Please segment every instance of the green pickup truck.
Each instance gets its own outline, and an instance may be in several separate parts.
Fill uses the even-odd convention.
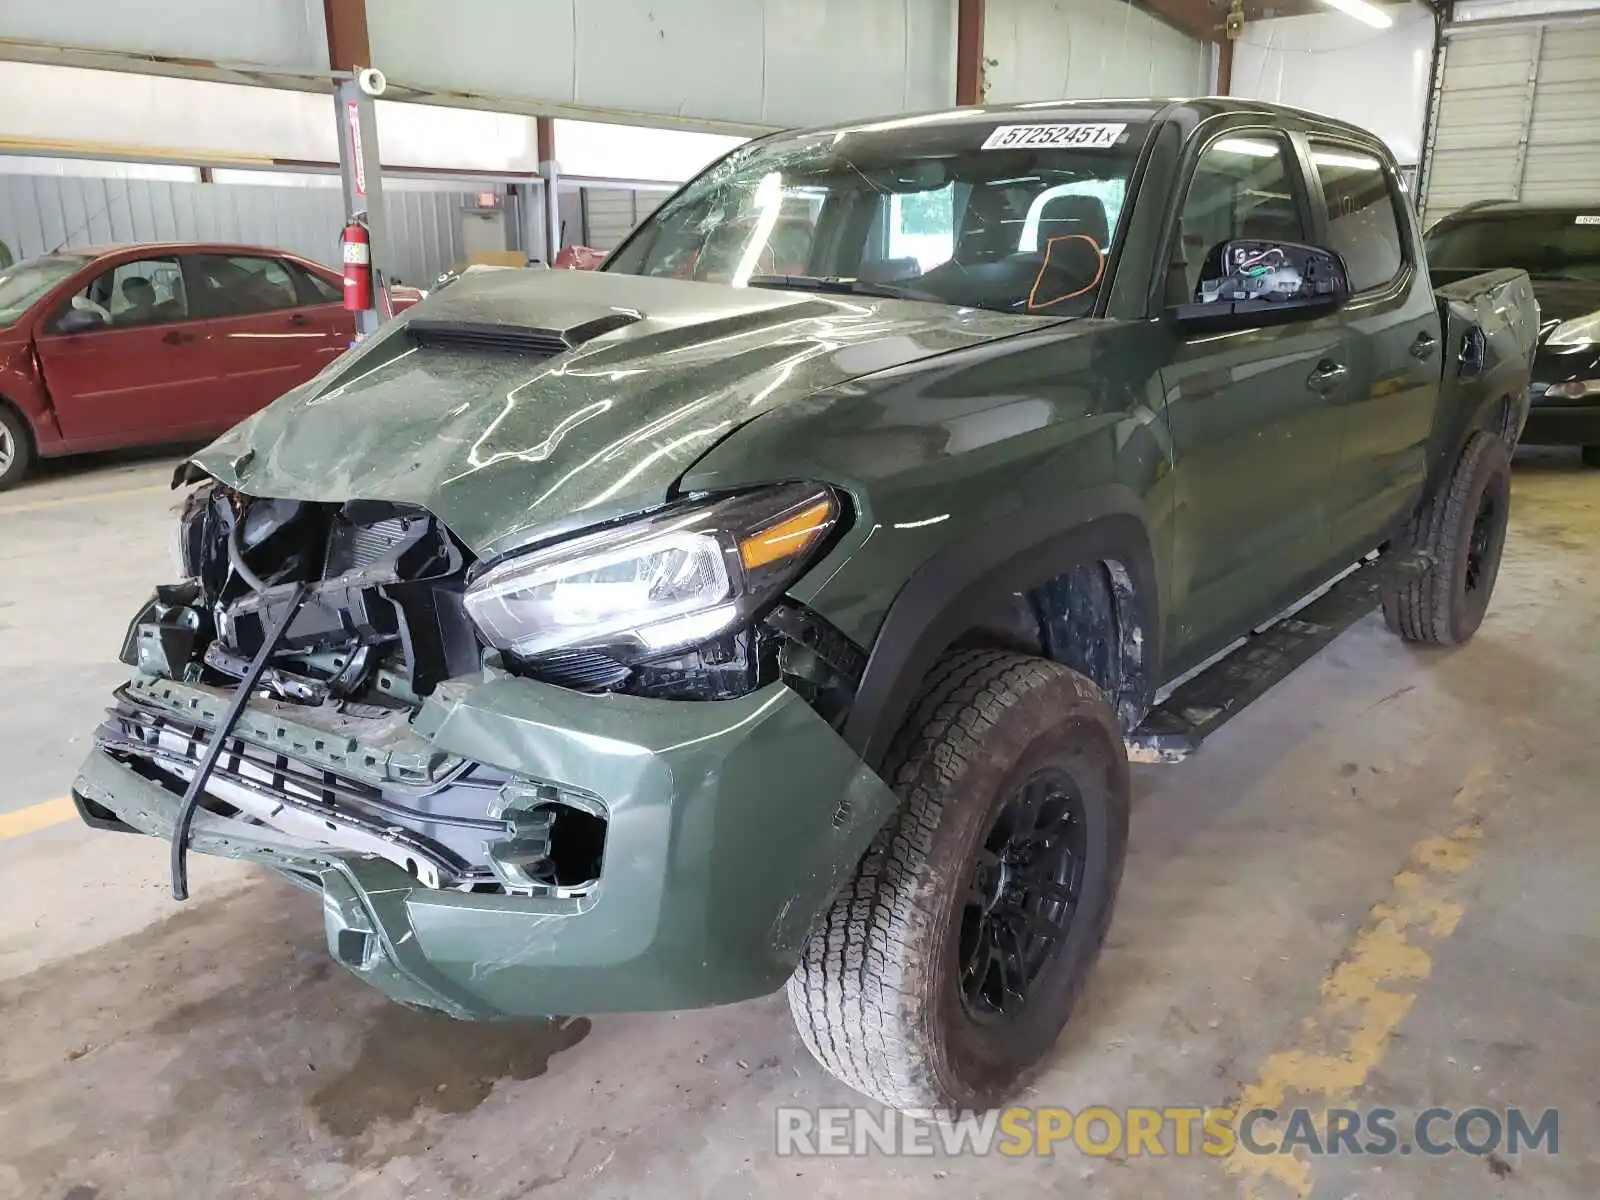
[[[671,197],[595,272],[515,271],[465,280],[427,300],[183,465],[177,573],[131,622],[122,656],[132,669],[73,788],[85,822],[170,839],[175,895],[185,896],[187,850],[254,860],[321,895],[332,956],[395,999],[471,1019],[705,1006],[787,989],[801,1037],[828,1071],[893,1106],[950,1110],[996,1104],[1050,1051],[1100,951],[1124,869],[1131,760],[1174,761],[1354,620],[1376,608],[1410,642],[1459,644],[1477,629],[1497,576],[1539,315],[1525,273],[1504,270],[1433,289],[1410,205],[1384,145],[1350,125],[1251,101],[1195,100],[979,108],[774,135],[738,148]]]

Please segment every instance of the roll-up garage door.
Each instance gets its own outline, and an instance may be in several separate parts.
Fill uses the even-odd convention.
[[[1475,200],[1508,199],[1529,203],[1600,198],[1600,16],[1454,24],[1445,30],[1422,195],[1425,218],[1429,223]]]

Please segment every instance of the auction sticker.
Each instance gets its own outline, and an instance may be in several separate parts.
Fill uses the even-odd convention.
[[[1579,225],[1600,225],[1600,215],[1578,215],[1575,219],[1575,223]]]
[[[982,145],[982,150],[1025,148],[1073,148],[1100,149],[1112,147],[1127,128],[1126,123],[1055,123],[1034,125],[1007,125],[996,127]]]

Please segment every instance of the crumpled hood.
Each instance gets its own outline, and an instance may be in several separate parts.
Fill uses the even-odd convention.
[[[1060,318],[1022,317],[918,302],[727,286],[607,273],[527,270],[489,273],[456,284],[412,308],[376,339],[224,435],[192,460],[204,471],[247,494],[314,501],[385,500],[426,506],[483,558],[538,536],[584,526],[660,504],[688,466],[738,426],[861,375],[1054,323]],[[537,331],[565,331],[574,342],[606,324],[620,325],[553,357],[496,344],[538,339]]]

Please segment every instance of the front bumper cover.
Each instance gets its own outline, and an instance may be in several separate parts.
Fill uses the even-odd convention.
[[[897,802],[893,794],[801,697],[780,683],[729,702],[680,702],[585,694],[499,674],[474,685],[440,687],[419,710],[412,728],[444,752],[601,799],[609,824],[601,876],[587,895],[566,898],[431,889],[383,858],[348,852],[200,808],[189,840],[192,850],[257,862],[321,887],[329,948],[338,961],[394,998],[474,1019],[685,1008],[736,1001],[775,990],[791,972],[815,916],[829,903]],[[98,748],[84,762],[74,788],[85,821],[105,826],[107,810],[132,830],[170,838],[181,797]]]

